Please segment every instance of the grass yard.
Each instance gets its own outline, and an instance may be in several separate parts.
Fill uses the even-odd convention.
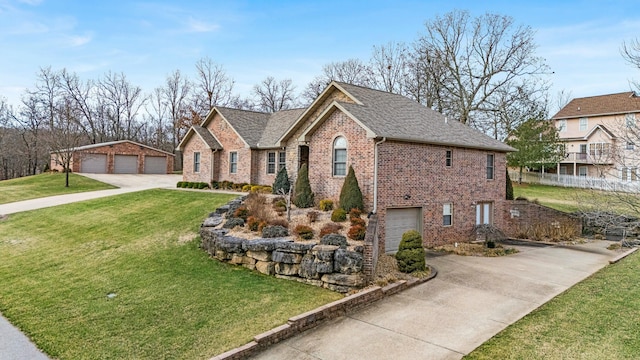
[[[74,173],[70,173],[69,188],[65,187],[65,173],[45,173],[37,175],[7,180],[0,181],[0,204],[50,196],[116,188],[114,186],[97,181]]]
[[[576,285],[506,329],[468,355],[464,359],[632,359],[636,359],[640,353],[640,290],[639,282],[640,266],[640,253],[636,252],[619,263],[605,268],[584,281]]]
[[[231,199],[232,195],[164,190],[150,190],[11,215],[0,224],[0,311],[51,357],[62,359],[157,359],[162,358],[205,359],[247,342],[255,335],[284,323],[290,317],[343,297],[339,294],[321,288],[258,274],[244,268],[220,263],[210,259],[198,246],[197,232],[202,219],[211,211]]]
[[[598,210],[604,210],[623,214],[634,215],[637,211],[626,203],[631,203],[640,204],[640,199],[637,195],[611,192],[607,192],[585,189],[532,184],[521,184],[513,183],[514,193],[514,197],[524,197],[532,201],[537,201],[541,204],[561,211],[568,212]]]

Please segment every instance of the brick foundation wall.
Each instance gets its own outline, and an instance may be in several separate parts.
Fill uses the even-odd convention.
[[[422,209],[423,219],[423,243],[428,246],[454,242],[467,241],[476,221],[476,202],[493,202],[493,224],[500,228],[504,227],[503,215],[505,203],[505,154],[481,150],[467,149],[433,145],[387,141],[379,146],[378,201],[378,216],[380,236],[380,248],[384,250],[385,224],[386,208],[418,207]],[[453,226],[443,226],[443,203],[453,203]],[[486,180],[486,154],[495,154],[494,180]],[[452,167],[445,167],[445,150],[452,150]]]

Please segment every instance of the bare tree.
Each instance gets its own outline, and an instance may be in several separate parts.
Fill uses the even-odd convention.
[[[494,14],[486,14],[472,19],[467,11],[455,10],[427,22],[425,34],[418,40],[417,52],[422,59],[435,58],[435,62],[440,66],[444,66],[442,74],[436,73],[426,76],[432,81],[438,81],[438,87],[442,91],[441,100],[445,103],[440,107],[463,123],[473,125],[495,111],[497,102],[494,98],[501,93],[508,93],[521,84],[520,79],[536,77],[548,71],[544,59],[535,56],[534,31],[528,26],[515,26],[511,17]],[[528,80],[532,85],[536,81]],[[429,66],[423,70],[430,71]]]
[[[71,73],[64,69],[59,73],[61,84],[62,95],[69,101],[69,106],[73,106],[79,115],[75,118],[82,131],[86,136],[90,143],[99,143],[110,139],[108,132],[105,110],[102,106],[102,102],[100,98],[95,102],[96,85],[93,80],[82,81],[76,73]]]
[[[164,88],[155,88],[149,97],[149,101],[145,105],[146,113],[145,115],[147,127],[146,126],[147,131],[146,142],[152,146],[171,152],[173,151],[171,140],[169,134],[172,134],[172,126],[170,126],[167,104],[165,101]]]
[[[55,157],[57,162],[64,167],[65,175],[65,187],[69,187],[69,175],[74,149],[80,145],[83,138],[82,132],[78,120],[79,112],[73,106],[71,100],[67,100],[59,103],[55,111],[53,125],[49,130],[47,141],[52,153],[56,155]]]
[[[621,53],[623,57],[628,63],[637,68],[640,69],[640,39],[637,38],[628,42],[624,42],[621,49]],[[640,81],[634,81],[633,83],[636,89],[640,90]]]
[[[197,77],[194,83],[194,107],[203,120],[214,106],[227,106],[231,103],[233,95],[232,94],[235,82],[227,74],[223,66],[216,63],[208,57],[205,57],[196,62]]]
[[[338,81],[361,86],[371,86],[373,82],[371,68],[358,59],[347,59],[349,60],[338,62],[333,62],[323,66],[323,71],[321,75],[315,77],[308,85],[302,95],[305,101],[309,103],[316,99],[331,81]]]
[[[123,72],[119,74],[108,72],[97,84],[97,95],[103,107],[104,113],[108,122],[109,135],[112,140],[133,139],[137,139],[141,125],[137,121],[137,115],[148,99],[143,95],[140,87],[132,85],[126,78]]]
[[[253,93],[256,98],[257,107],[260,111],[271,112],[275,112],[292,108],[296,102],[296,97],[294,93],[295,88],[292,83],[292,79],[286,79],[278,81],[273,77],[268,77],[261,82],[261,83],[254,86],[253,89]]]
[[[378,89],[397,94],[404,94],[404,88],[407,80],[408,64],[408,54],[409,50],[405,44],[397,42],[397,43],[390,42],[385,45],[378,46],[374,46],[372,56],[370,62],[370,69],[372,77],[371,81],[374,85]]]
[[[179,70],[175,70],[174,72],[167,76],[162,92],[167,109],[166,109],[172,129],[171,136],[171,143],[172,149],[175,149],[180,141],[192,124],[190,116],[188,99],[191,92],[191,83]]]

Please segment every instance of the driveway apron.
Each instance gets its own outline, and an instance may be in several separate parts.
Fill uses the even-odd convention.
[[[540,247],[514,246],[521,252],[505,257],[491,258],[428,254],[427,263],[437,268],[439,274],[435,279],[380,301],[367,308],[308,331],[274,346],[255,356],[254,359],[417,359],[458,359],[467,354],[505,328],[538,307],[605,266],[618,253],[605,249],[611,243],[604,241],[596,241],[585,244],[563,247]]]

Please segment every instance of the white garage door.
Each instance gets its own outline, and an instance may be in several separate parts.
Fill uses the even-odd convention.
[[[144,174],[167,174],[167,158],[163,156],[145,156],[144,165]]]
[[[80,162],[80,173],[107,173],[107,154],[86,154],[81,157]]]
[[[114,173],[119,174],[134,174],[138,173],[138,155],[115,155],[114,160]]]
[[[416,230],[421,232],[421,208],[401,208],[399,209],[387,209],[385,225],[386,230],[385,239],[385,253],[393,253],[397,251],[403,233],[409,230]]]

